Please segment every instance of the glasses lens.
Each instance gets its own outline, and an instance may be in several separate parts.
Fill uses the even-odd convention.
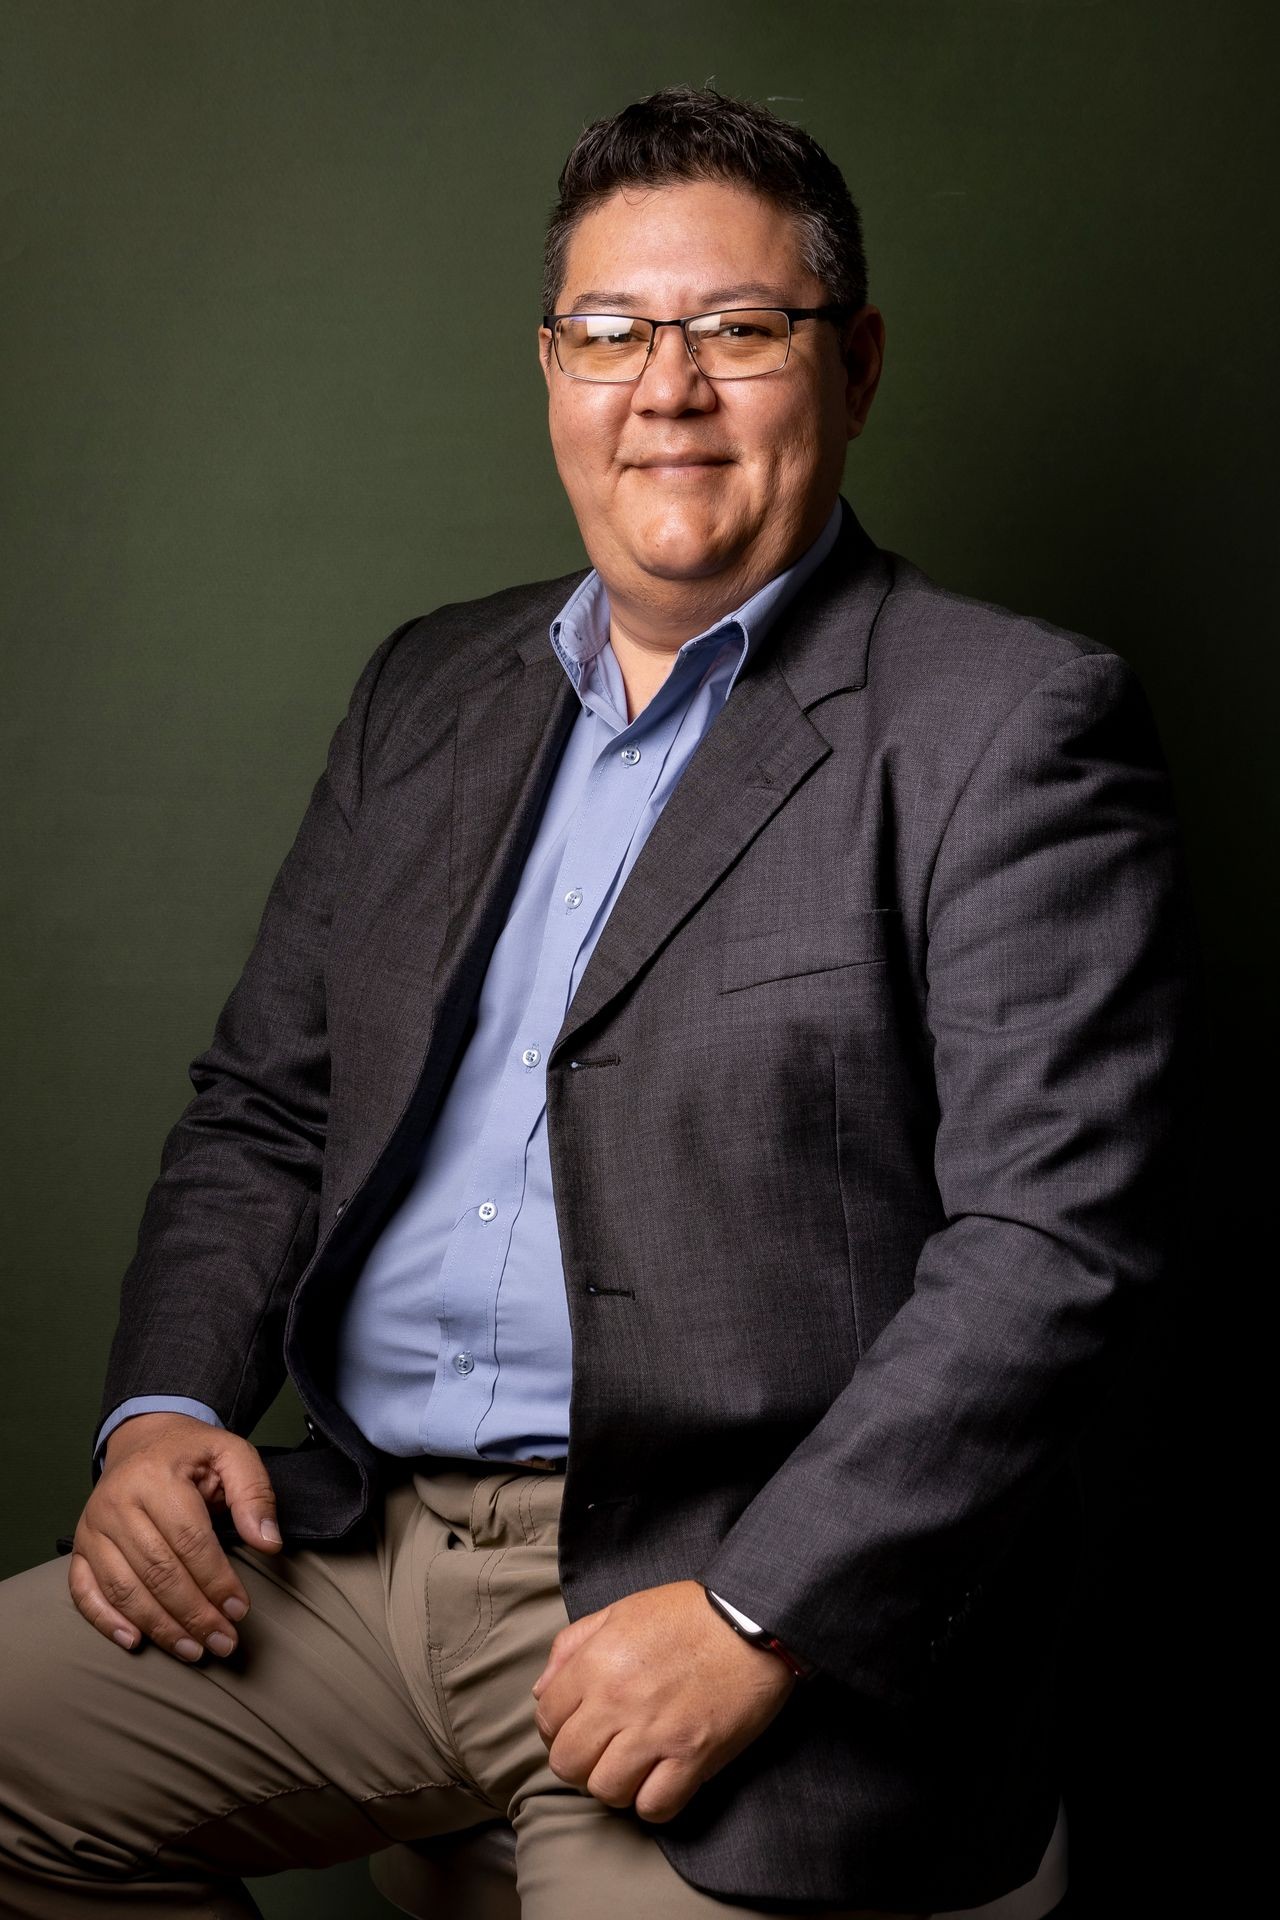
[[[636,378],[643,370],[652,331],[647,322],[622,315],[571,315],[558,322],[557,346],[561,366],[566,373],[579,379],[605,381],[623,381]]]
[[[789,324],[786,314],[777,310],[743,310],[698,316],[689,323],[690,342],[699,367],[711,378],[744,377],[776,370],[786,362],[789,340]]]

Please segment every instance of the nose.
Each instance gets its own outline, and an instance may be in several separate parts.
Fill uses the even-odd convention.
[[[641,412],[678,413],[691,409],[701,411],[709,410],[715,403],[715,389],[696,364],[679,327],[663,326],[657,329],[647,365],[633,389],[632,410]]]

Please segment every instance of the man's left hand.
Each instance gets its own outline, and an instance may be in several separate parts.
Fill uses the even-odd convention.
[[[546,1665],[532,1688],[538,1702],[534,1717],[554,1774],[613,1807],[631,1806],[647,1821],[666,1822],[682,1809],[700,1785],[748,1745],[780,1711],[797,1679],[778,1655],[748,1644],[711,1606],[699,1582],[684,1580],[632,1593],[569,1624],[555,1636]]]

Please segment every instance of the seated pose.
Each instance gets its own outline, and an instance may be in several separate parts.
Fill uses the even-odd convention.
[[[1039,1919],[1061,1898],[1063,1821],[1053,1731],[1056,1650],[1082,1542],[1076,1442],[1129,1363],[1171,1266],[1195,943],[1171,785],[1146,696],[1125,657],[1098,641],[948,590],[871,538],[840,488],[881,377],[885,325],[868,297],[860,218],[838,168],[804,130],[716,91],[669,88],[586,128],[567,158],[547,236],[537,346],[555,461],[592,565],[407,620],[368,659],[164,1154],[123,1288],[83,1513],[56,1555],[0,1585],[0,1910],[41,1918],[256,1914],[242,1877],[376,1854],[506,1817],[524,1920],[701,1920],[750,1913]],[[482,361],[495,293],[444,308],[435,371]],[[288,1376],[306,1411],[307,1437],[289,1448],[249,1440]]]

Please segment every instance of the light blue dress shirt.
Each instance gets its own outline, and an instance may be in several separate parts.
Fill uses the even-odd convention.
[[[551,1179],[546,1123],[545,1059],[614,902],[681,774],[774,619],[833,548],[842,518],[838,498],[820,535],[803,555],[724,618],[680,647],[660,688],[632,721],[610,637],[610,607],[599,573],[590,571],[550,625],[550,643],[581,700],[508,915],[492,954],[476,1006],[477,1023],[422,1150],[416,1174],[372,1247],[346,1301],[337,1342],[336,1398],[369,1441],[388,1453],[506,1461],[566,1455],[571,1381],[571,1338]],[[156,1394],[127,1399],[103,1422],[96,1448],[130,1414],[170,1409],[222,1424],[211,1407],[187,1397]]]

